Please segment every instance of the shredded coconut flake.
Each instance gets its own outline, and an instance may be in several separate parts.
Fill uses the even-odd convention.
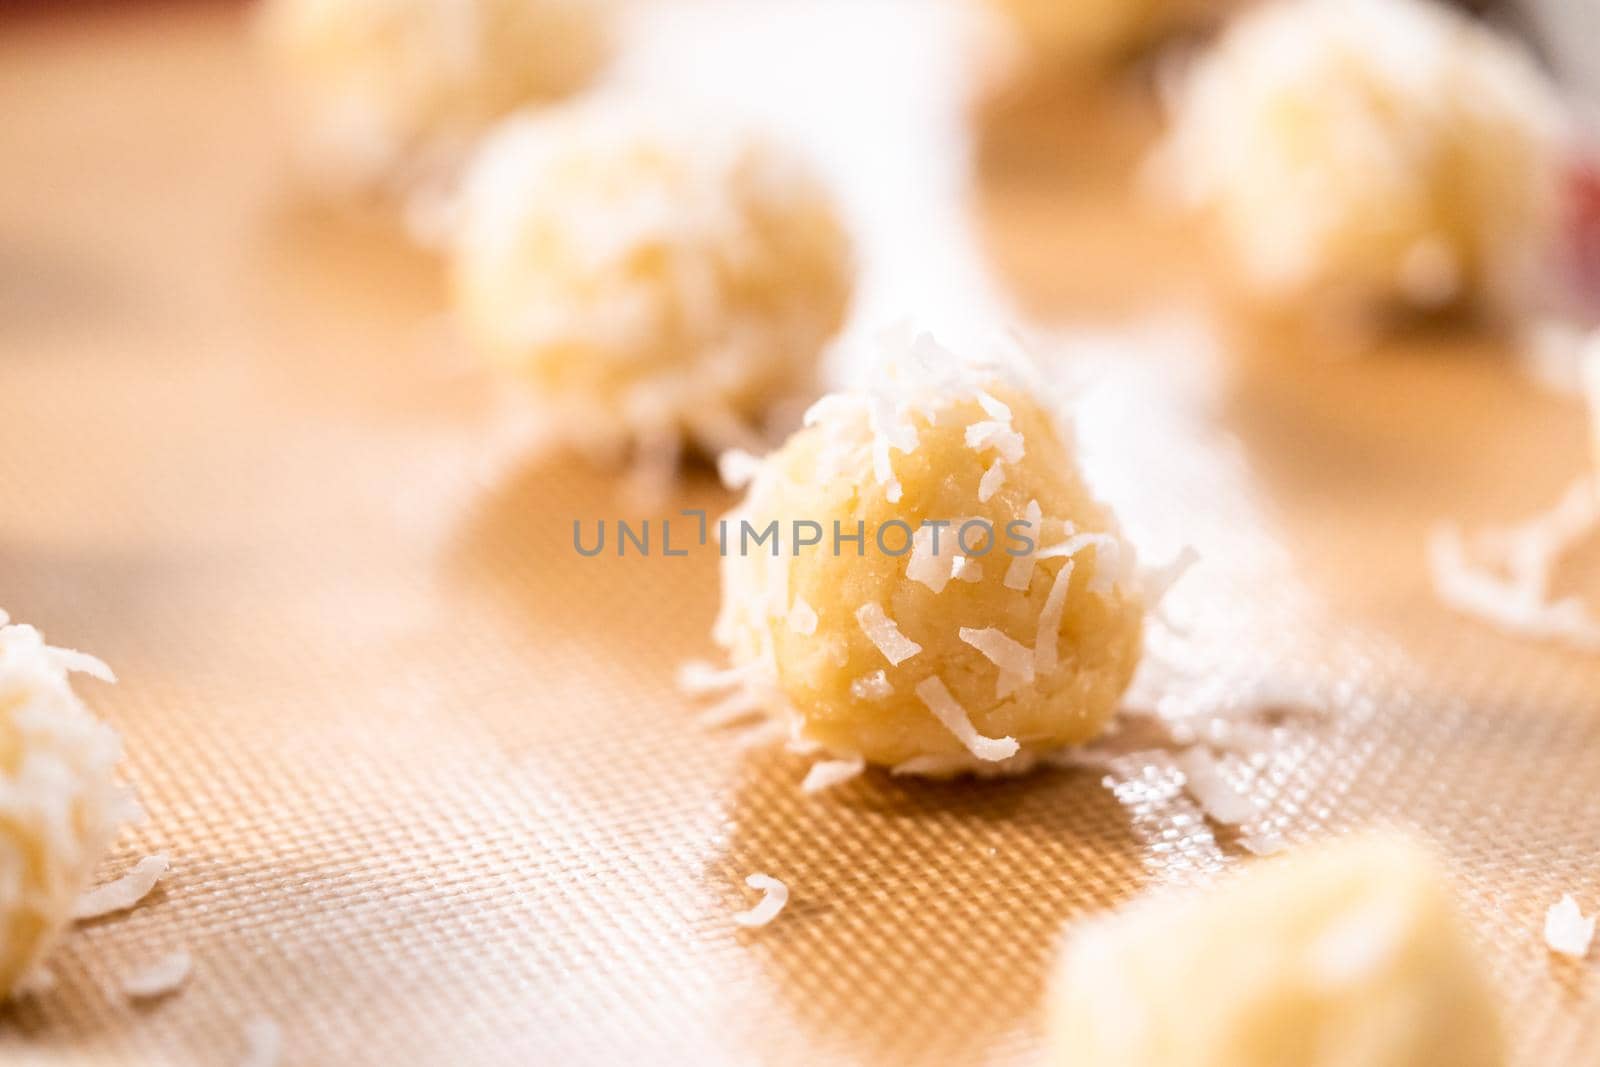
[[[117,680],[111,668],[98,658],[83,652],[69,649],[52,647],[48,649],[48,654],[55,663],[66,671],[85,674],[98,680],[114,684]],[[0,620],[0,625],[4,625],[4,620]]]
[[[192,958],[186,950],[176,950],[132,972],[123,980],[122,989],[126,996],[135,1000],[156,998],[170,994],[182,986],[192,971]]]
[[[1025,456],[1024,439],[1008,422],[986,420],[969,425],[965,431],[965,442],[969,448],[979,452],[993,448],[1005,462],[1016,464]]]
[[[894,504],[902,498],[902,485],[893,473],[889,454],[892,447],[906,454],[914,452],[920,441],[914,425],[904,418],[894,401],[886,396],[874,397],[869,412],[869,426],[873,436],[871,448],[874,476],[885,487],[887,500]]]
[[[767,748],[776,744],[789,742],[790,728],[781,721],[769,719],[748,726],[734,737],[734,744],[737,751],[744,752]]]
[[[725,692],[739,687],[750,677],[751,671],[748,666],[723,669],[703,660],[692,660],[681,664],[677,674],[677,687],[687,695],[696,696]]]
[[[894,690],[887,677],[886,672],[881,669],[855,679],[851,683],[852,696],[859,700],[880,701],[893,694]]]
[[[1186,545],[1166,564],[1149,568],[1141,575],[1144,599],[1148,611],[1157,608],[1170,590],[1199,560],[1198,552],[1191,546]]]
[[[860,776],[865,770],[865,761],[861,756],[851,758],[818,761],[811,766],[801,785],[801,792],[808,794],[813,794],[827,790]]]
[[[1024,511],[1023,522],[1027,527],[1029,535],[1034,541],[1035,551],[1013,557],[1003,581],[1005,587],[1015,590],[1024,590],[1028,588],[1037,559],[1037,541],[1041,533],[1042,521],[1042,512],[1037,500],[1030,500]]]
[[[1226,825],[1238,825],[1248,821],[1258,814],[1256,806],[1249,798],[1237,791],[1224,776],[1211,754],[1203,748],[1191,748],[1181,753],[1176,761],[1185,777],[1187,791],[1209,817],[1218,823]]]
[[[696,720],[701,727],[707,729],[720,729],[763,714],[764,710],[759,701],[752,693],[741,689],[730,694],[702,711],[696,716]]]
[[[976,392],[976,398],[980,406],[990,418],[998,422],[1009,423],[1012,418],[1011,408],[985,390],[979,388]]]
[[[1584,918],[1574,897],[1566,893],[1559,901],[1548,909],[1544,927],[1544,940],[1551,951],[1576,959],[1582,959],[1587,955],[1595,934],[1597,915]]]
[[[90,919],[132,908],[151,892],[171,865],[165,853],[143,858],[128,872],[114,881],[94,887],[84,894],[76,904],[73,915],[76,920]]]
[[[1004,484],[1005,480],[1005,468],[1002,460],[996,459],[986,470],[980,480],[978,491],[978,498],[981,503],[987,503]]]
[[[867,637],[892,665],[896,666],[921,652],[923,647],[904,636],[893,621],[888,617],[879,603],[870,602],[861,606],[856,613],[858,624]]]
[[[952,755],[925,755],[911,758],[891,767],[890,774],[897,777],[910,776],[939,779],[947,779],[967,774],[980,779],[991,779],[1023,775],[1033,770],[1040,762],[1040,755],[1030,750],[1020,750],[1015,756],[999,760],[989,760],[977,758],[967,753]]]
[[[957,534],[953,529],[922,526],[913,534],[912,549],[906,568],[906,578],[924,584],[935,593],[942,593],[953,574],[953,565],[944,561],[952,556]],[[940,537],[938,554],[934,550],[934,536]]]
[[[749,910],[735,914],[732,919],[737,925],[747,928],[763,927],[772,922],[787,904],[789,897],[788,887],[778,879],[762,873],[753,873],[745,879],[746,886],[763,892],[763,898]]]
[[[717,458],[717,468],[719,476],[725,487],[731,490],[741,489],[749,485],[762,470],[764,462],[761,458],[742,449],[733,448],[724,452]]]
[[[983,576],[983,568],[981,564],[967,557],[958,555],[952,559],[951,570],[951,578],[957,580],[968,583],[975,583],[981,581]]]
[[[1122,546],[1117,538],[1109,534],[1085,532],[1071,535],[1063,542],[1044,548],[1035,554],[1036,560],[1059,558],[1071,559],[1084,549],[1092,546],[1096,548],[1095,569],[1087,588],[1094,593],[1110,592],[1117,580],[1121,567]]]
[[[1034,669],[1041,675],[1048,675],[1056,669],[1058,655],[1057,648],[1067,593],[1076,562],[1069,557],[1060,568],[1054,578],[1045,603],[1040,612],[1033,653]]]
[[[963,627],[958,630],[959,639],[974,648],[999,669],[996,698],[1003,699],[1019,688],[1031,684],[1035,677],[1035,657],[1027,647],[1012,639],[996,627],[978,629]]]
[[[801,597],[797,596],[790,609],[787,619],[790,629],[797,633],[804,635],[811,635],[815,633],[818,622],[818,616],[814,609]]]
[[[1239,843],[1251,853],[1258,856],[1269,856],[1280,852],[1286,847],[1286,843],[1280,834],[1274,833],[1263,833],[1242,836]]]
[[[996,738],[986,737],[978,733],[966,711],[955,699],[938,676],[929,676],[915,687],[916,694],[935,716],[963,745],[977,759],[989,761],[999,761],[1016,755],[1020,747],[1015,739],[1010,737]]]
[[[1577,543],[1600,528],[1600,489],[1587,477],[1573,486],[1556,508],[1521,525],[1483,538],[1498,569],[1474,561],[1460,529],[1444,524],[1434,530],[1428,544],[1428,559],[1436,595],[1451,608],[1512,633],[1532,638],[1560,641],[1586,651],[1600,650],[1600,623],[1576,596],[1552,600],[1548,592],[1556,563]]]

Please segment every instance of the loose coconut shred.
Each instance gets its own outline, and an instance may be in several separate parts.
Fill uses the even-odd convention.
[[[1458,526],[1443,524],[1434,530],[1428,543],[1428,558],[1436,596],[1453,609],[1517,636],[1561,642],[1583,651],[1600,651],[1600,621],[1574,596],[1551,598],[1552,575],[1564,557],[1582,542],[1600,532],[1600,492],[1594,479],[1586,477],[1571,487],[1556,508],[1509,529],[1485,531],[1470,543]]]
[[[173,993],[185,983],[192,971],[192,958],[187,951],[179,950],[170,953],[129,974],[122,983],[122,990],[127,997],[137,1000],[152,999]]]
[[[74,910],[74,918],[81,921],[132,908],[149,894],[169,868],[170,864],[166,854],[157,854],[141,860],[130,870],[115,881],[94,887],[80,898]]]
[[[747,928],[761,928],[772,922],[785,907],[789,898],[789,888],[778,879],[762,873],[754,873],[745,878],[746,886],[763,892],[763,898],[749,910],[735,914],[732,919],[737,925]]]
[[[801,785],[802,792],[809,795],[830,789],[860,776],[865,771],[865,760],[859,757],[844,759],[821,760],[811,766]]]
[[[1544,940],[1552,952],[1581,960],[1587,955],[1595,934],[1597,915],[1583,916],[1575,899],[1571,894],[1564,894],[1558,903],[1548,908],[1544,928]]]
[[[1552,577],[1564,558],[1580,544],[1600,534],[1600,332],[1586,342],[1582,368],[1590,407],[1595,469],[1572,486],[1554,508],[1508,529],[1486,531],[1469,540],[1456,525],[1442,524],[1433,531],[1428,544],[1428,557],[1436,595],[1449,607],[1515,635],[1564,643],[1583,651],[1600,651],[1600,620],[1577,596],[1552,597]]]
[[[1185,776],[1186,788],[1208,817],[1220,824],[1234,826],[1250,821],[1259,813],[1254,803],[1246,796],[1235,789],[1222,773],[1213,756],[1205,748],[1194,747],[1181,752],[1177,758],[1179,768]],[[1252,839],[1270,847],[1271,842]]]

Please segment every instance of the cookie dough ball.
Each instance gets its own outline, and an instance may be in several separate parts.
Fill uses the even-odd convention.
[[[1250,289],[1270,300],[1329,299],[1358,310],[1399,306],[1429,310],[1476,302],[1488,310],[1512,310],[1526,299],[1546,263],[1559,210],[1561,113],[1553,88],[1515,43],[1441,5],[1417,0],[1278,0],[1242,18],[1196,66],[1178,96],[1174,128],[1156,171],[1186,201],[1213,216]]]
[[[780,146],[733,129],[698,128],[629,106],[593,103],[542,116],[516,119],[502,127],[474,164],[466,185],[453,252],[455,302],[466,333],[492,360],[524,380],[558,423],[575,438],[611,438],[652,445],[686,438],[710,453],[752,442],[752,427],[785,401],[795,410],[811,397],[819,354],[843,321],[854,280],[849,243],[829,196],[804,162]]]
[[[1105,728],[1140,658],[1144,606],[1132,555],[1112,515],[1086,489],[1063,431],[1020,376],[999,367],[967,367],[926,338],[899,341],[881,382],[870,389],[827,396],[810,410],[804,428],[761,464],[742,506],[727,520],[722,609],[714,636],[747,673],[765,709],[789,723],[795,737],[838,756],[928,774],[1023,771],[1041,754],[1093,738]],[[780,555],[747,542],[776,521]]]
[[[1162,1067],[1501,1067],[1505,1056],[1494,994],[1486,982],[1446,884],[1427,850],[1401,836],[1370,834],[1267,861],[1203,893],[1153,898],[1073,932],[1050,995],[1052,1063]]]
[[[310,173],[332,186],[350,188],[393,187],[402,192],[460,156],[488,124],[525,104],[562,97],[589,82],[609,55],[608,0],[263,0],[259,22],[265,50],[286,88]]]
[[[48,647],[33,627],[9,624],[0,611],[0,995],[8,994],[39,962],[71,919],[76,901],[89,886],[94,871],[121,827],[136,811],[130,796],[112,777],[121,750],[118,734],[92,716],[70,686],[69,671],[82,671],[110,681],[109,670],[88,656]]]

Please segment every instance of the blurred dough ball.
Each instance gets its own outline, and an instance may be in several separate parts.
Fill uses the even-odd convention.
[[[1014,30],[1021,50],[1035,64],[1055,73],[1090,74],[1109,69],[1153,42],[1192,23],[1207,6],[1216,6],[1217,0],[987,0]]]
[[[493,121],[523,105],[565,96],[590,81],[610,55],[609,0],[263,0],[258,21],[269,59],[284,82],[309,173],[334,189],[408,191],[458,164],[476,137]]]
[[[1213,214],[1251,289],[1270,299],[1326,298],[1358,310],[1397,306],[1433,309],[1476,302],[1487,310],[1513,310],[1528,298],[1546,263],[1559,213],[1562,113],[1551,85],[1517,44],[1447,8],[1418,0],[1279,0],[1242,17],[1191,71],[1177,95],[1173,129],[1155,171],[1187,203]]]
[[[1369,833],[1260,863],[1205,891],[1151,898],[1073,931],[1050,995],[1052,1063],[1164,1067],[1500,1067],[1505,1056],[1495,995],[1483,977],[1470,939],[1435,861],[1424,847],[1391,833]]]
[[[112,778],[120,753],[120,739],[113,730],[93,717],[70,687],[69,671],[82,670],[109,680],[109,671],[86,655],[48,648],[33,627],[8,624],[0,611],[0,996],[10,992],[33,970],[71,919],[74,908],[118,831],[136,810],[129,793]]]
[[[524,379],[575,443],[619,441],[648,449],[687,440],[709,454],[755,441],[755,426],[784,403],[795,409],[811,397],[820,352],[843,322],[854,282],[848,237],[824,188],[802,160],[776,144],[729,129],[713,131],[629,107],[591,103],[554,113],[510,120],[495,133],[467,175],[453,243],[453,276],[457,307],[467,334],[495,362]]]
[[[826,396],[808,412],[807,425],[760,465],[746,500],[728,519],[731,538],[723,566],[722,609],[713,635],[746,674],[758,702],[803,741],[841,756],[925,774],[1021,772],[1045,752],[1091,739],[1107,725],[1140,657],[1144,608],[1132,556],[1111,513],[1093,497],[1077,471],[1073,450],[1049,411],[1012,368],[964,366],[928,338],[895,337],[883,379],[868,390]],[[774,559],[765,547],[742,552],[742,521],[758,534],[776,519],[783,553]],[[795,551],[811,531],[791,528],[795,519],[818,524],[822,543]],[[835,524],[843,537],[863,532],[863,548],[834,540]]]

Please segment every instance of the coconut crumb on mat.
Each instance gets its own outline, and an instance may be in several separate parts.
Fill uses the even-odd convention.
[[[1600,493],[1593,478],[1585,477],[1571,487],[1554,509],[1508,529],[1488,532],[1477,538],[1477,559],[1460,529],[1448,523],[1435,528],[1428,542],[1428,560],[1436,595],[1449,607],[1514,635],[1563,642],[1581,650],[1600,651],[1600,622],[1577,597],[1551,598],[1550,587],[1554,569],[1576,545],[1600,531]]]
[[[174,993],[187,981],[192,969],[192,957],[186,950],[175,950],[135,970],[126,976],[122,983],[122,991],[128,998],[136,1000],[152,999]]]
[[[759,928],[770,924],[785,907],[789,898],[789,889],[782,881],[762,873],[753,873],[745,879],[746,886],[763,892],[763,898],[749,910],[734,914],[733,919],[737,925],[747,928]]]
[[[675,681],[679,690],[687,695],[697,696],[723,692],[737,688],[750,676],[749,668],[721,668],[707,661],[698,659],[681,663]]]
[[[763,708],[753,695],[741,690],[730,694],[696,715],[696,722],[703,728],[712,730],[725,728],[764,714]]]
[[[280,1025],[270,1018],[258,1017],[245,1024],[244,1031],[246,1049],[244,1057],[240,1061],[240,1067],[277,1067],[282,1061],[283,1037]]]
[[[865,771],[865,760],[858,756],[853,758],[821,760],[812,765],[801,784],[801,791],[806,794],[814,794],[837,786],[858,777]]]
[[[1584,918],[1574,897],[1570,894],[1564,894],[1560,901],[1547,910],[1544,927],[1544,939],[1551,952],[1581,960],[1587,955],[1595,934],[1597,915]]]
[[[1266,833],[1248,834],[1240,837],[1240,844],[1248,851],[1257,856],[1268,856],[1276,854],[1286,849],[1286,843],[1282,836],[1276,833],[1268,832]]]
[[[170,866],[168,857],[163,853],[141,859],[130,871],[114,881],[93,887],[80,898],[75,907],[73,917],[77,920],[91,919],[131,908],[151,892]]]
[[[1249,821],[1258,814],[1255,804],[1246,796],[1240,793],[1222,774],[1213,756],[1204,748],[1189,748],[1178,755],[1177,763],[1186,780],[1186,788],[1208,817],[1221,824],[1236,825]]]

